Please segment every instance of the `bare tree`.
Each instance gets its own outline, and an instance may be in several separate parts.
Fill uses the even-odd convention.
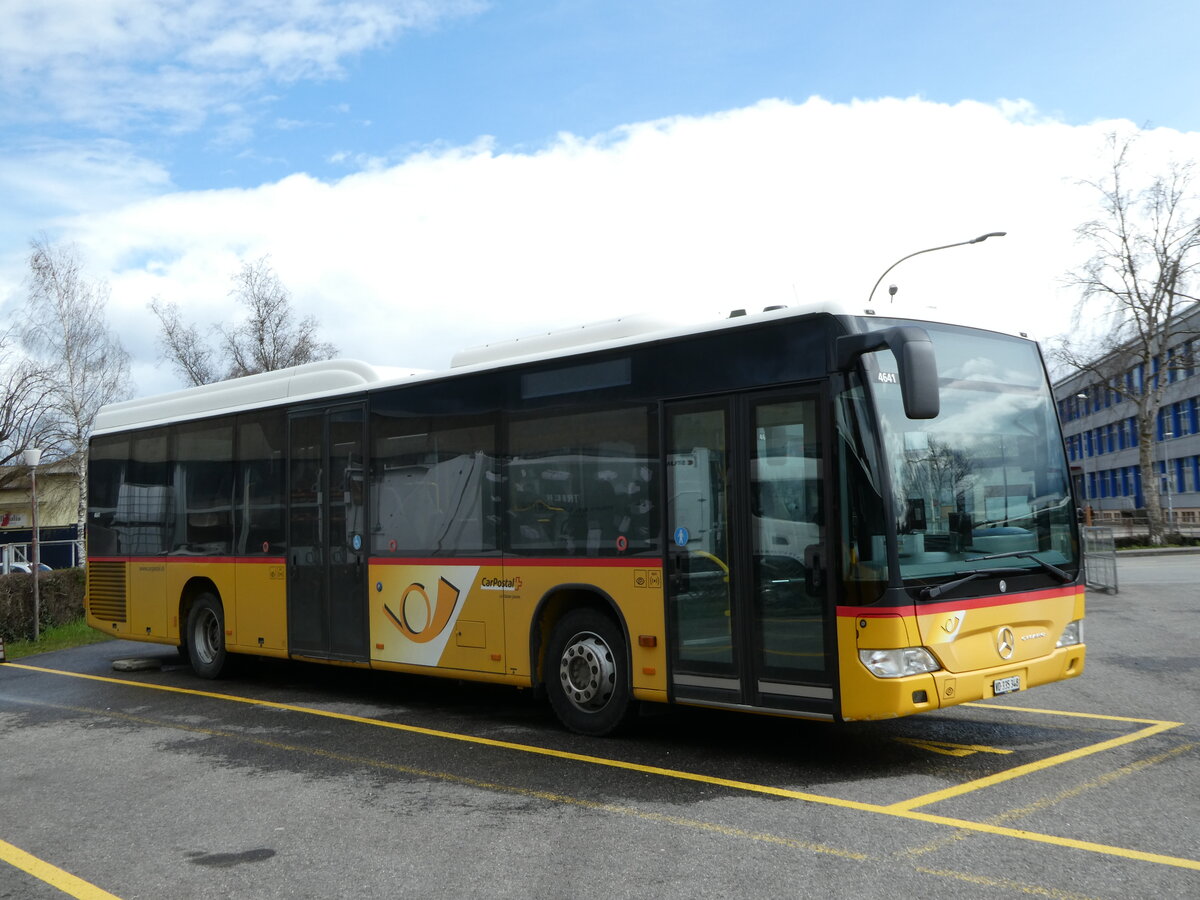
[[[1173,163],[1141,188],[1129,184],[1130,155],[1135,139],[1110,134],[1111,167],[1103,180],[1083,182],[1098,191],[1102,216],[1078,226],[1077,234],[1095,248],[1085,267],[1069,275],[1070,282],[1082,289],[1084,300],[1074,315],[1078,331],[1085,314],[1102,323],[1101,336],[1080,344],[1065,337],[1050,353],[1071,369],[1087,373],[1106,390],[1134,403],[1142,487],[1145,495],[1152,544],[1163,542],[1164,520],[1155,460],[1155,428],[1170,370],[1195,366],[1185,311],[1197,301],[1188,291],[1200,265],[1200,216],[1196,214],[1197,198],[1193,190],[1194,165]]]
[[[68,450],[52,432],[52,421],[48,411],[52,382],[51,374],[47,369],[17,352],[12,333],[0,334],[0,488],[24,479],[28,472],[23,466],[23,453],[26,448],[37,446],[47,451],[50,459],[63,456]]]
[[[178,305],[153,298],[149,305],[151,310],[159,320],[161,332],[159,341],[162,359],[168,360],[187,384],[195,386],[211,383],[219,380],[212,361],[213,352],[200,336],[195,325],[187,325],[182,322]]]
[[[230,360],[230,377],[275,370],[333,357],[337,351],[333,344],[317,340],[319,324],[313,315],[296,322],[290,296],[269,265],[267,256],[254,263],[245,263],[235,279],[235,288],[231,293],[247,309],[248,317],[241,325],[231,329],[221,329],[226,351]]]
[[[26,348],[51,377],[46,397],[46,430],[42,438],[50,448],[71,461],[79,484],[78,520],[79,559],[84,557],[83,533],[87,506],[87,443],[97,411],[104,405],[130,396],[129,357],[115,333],[108,327],[106,313],[109,295],[107,283],[92,284],[83,279],[76,250],[54,245],[42,238],[33,240],[29,259],[30,279],[26,324],[21,337]]]
[[[200,385],[219,380],[277,370],[333,357],[338,351],[333,345],[317,339],[320,326],[314,315],[297,320],[290,294],[269,265],[269,257],[265,256],[253,263],[244,263],[236,276],[231,294],[246,310],[246,317],[241,323],[230,327],[218,326],[214,329],[219,337],[219,349],[215,350],[202,339],[196,326],[183,323],[177,305],[154,298],[150,305],[161,326],[160,344],[162,355],[190,385]]]

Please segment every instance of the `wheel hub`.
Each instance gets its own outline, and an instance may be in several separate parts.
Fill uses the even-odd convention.
[[[201,660],[205,663],[211,663],[218,651],[220,638],[219,628],[220,624],[216,616],[206,609],[203,615],[198,617],[193,638],[196,649]]]
[[[583,710],[593,711],[604,706],[612,696],[616,680],[616,671],[611,650],[596,634],[586,633],[578,635],[569,642],[563,652],[560,662],[560,678],[564,692],[574,705]]]

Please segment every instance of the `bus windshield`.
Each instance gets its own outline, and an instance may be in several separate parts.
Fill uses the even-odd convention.
[[[936,419],[908,419],[904,414],[892,356],[884,352],[864,357],[873,391],[891,480],[901,576],[907,583],[924,583],[994,569],[1043,571],[1063,577],[1062,568],[1077,569],[1077,548],[1067,468],[1055,408],[1040,355],[1035,342],[987,332],[921,322],[932,338],[938,369],[941,409]]]

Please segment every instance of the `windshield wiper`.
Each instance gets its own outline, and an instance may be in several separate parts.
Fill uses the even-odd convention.
[[[1045,571],[1057,578],[1062,584],[1072,580],[1072,576],[1063,570],[1039,558],[1034,551],[1010,551],[1012,552],[1001,553],[970,558],[963,561],[970,562],[992,560],[1004,558],[1026,558],[1031,559],[1035,562]]]
[[[933,600],[963,585],[975,580],[991,576],[1000,576],[1025,574],[1031,571],[1027,568],[1007,567],[1005,568],[996,568],[980,569],[957,573],[961,576],[955,580],[936,586],[926,586],[920,591],[919,596],[921,600]]]

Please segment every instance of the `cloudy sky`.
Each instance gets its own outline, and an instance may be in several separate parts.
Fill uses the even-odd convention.
[[[1078,297],[1063,276],[1088,256],[1073,229],[1097,212],[1095,193],[1079,182],[1104,175],[1104,135],[1141,126],[1137,163],[1146,172],[1200,155],[1200,57],[1191,45],[1200,29],[1200,6],[1192,0],[1011,0],[1005,3],[777,0],[5,0],[0,3],[0,297],[10,321],[20,315],[30,238],[75,244],[89,277],[111,286],[110,317],[133,355],[138,393],[174,389],[179,383],[158,357],[149,300],[175,301],[200,325],[231,321],[237,312],[228,295],[240,261],[268,257],[302,312],[315,314],[343,355],[388,365],[442,369],[457,348],[640,311],[705,317],[733,309],[831,299],[862,303],[879,274],[905,253],[1000,230],[1008,237],[910,259],[888,276],[902,298],[940,313],[1049,336],[1069,328]]]

